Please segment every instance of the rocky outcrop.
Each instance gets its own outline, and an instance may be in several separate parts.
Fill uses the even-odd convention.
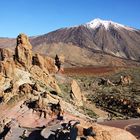
[[[13,76],[15,72],[15,63],[11,60],[6,60],[4,61],[0,61],[0,73],[5,77],[9,77],[9,78],[13,77]]]
[[[40,54],[35,54],[33,57],[33,63],[32,61],[33,65],[37,65],[38,66],[47,73],[49,72],[50,73],[55,73],[57,70],[55,66],[54,61],[52,58],[44,56],[38,55]]]
[[[38,54],[35,54],[33,57],[33,65],[36,65],[43,69],[44,69],[44,60],[42,56]]]
[[[50,75],[47,71],[47,74],[45,69],[44,72],[41,68],[36,65],[34,65],[30,70],[31,75],[32,75],[34,80],[37,81],[39,81],[39,83],[47,86],[51,91],[55,91],[57,95],[58,94],[61,94],[61,91],[58,85],[57,84],[57,83],[54,77],[50,76]]]
[[[121,76],[120,79],[120,84],[124,85],[128,85],[132,83],[132,77],[129,75],[124,75],[126,76]]]
[[[17,38],[17,45],[15,51],[15,60],[17,60],[21,65],[27,69],[29,69],[31,67],[32,63],[32,47],[29,41],[27,36],[24,34],[19,34]]]
[[[44,87],[48,89],[48,91],[55,91],[56,93],[60,93],[61,91],[59,87],[56,82],[55,78],[50,75],[51,72],[51,74],[56,72],[56,67],[52,58],[46,57],[38,54],[32,55],[32,47],[27,36],[24,34],[19,34],[17,38],[17,45],[15,49],[15,54],[7,49],[0,49],[0,95],[4,97],[5,103],[13,96],[17,94],[33,94],[38,96],[41,92],[47,90],[42,88],[44,88]],[[7,94],[4,93],[9,93]]]
[[[12,77],[14,75],[15,65],[14,61],[13,60],[13,52],[8,49],[0,49],[0,71],[1,75],[3,75],[5,77]]]
[[[44,67],[47,68],[47,71],[48,69],[49,73],[56,73],[57,69],[55,65],[54,60],[50,57],[48,57],[44,56]]]
[[[85,99],[84,95],[82,94],[79,86],[75,80],[73,80],[71,84],[71,97],[73,100],[75,104],[75,105],[80,106],[84,105],[83,104],[83,102]]]
[[[3,61],[9,59],[13,59],[13,53],[10,49],[6,49],[0,48],[0,61]]]

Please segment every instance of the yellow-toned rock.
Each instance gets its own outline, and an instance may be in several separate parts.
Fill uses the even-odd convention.
[[[17,38],[17,45],[15,51],[15,60],[17,60],[20,64],[26,68],[30,69],[29,68],[31,67],[32,63],[32,47],[29,41],[27,36],[24,34],[19,34]]]
[[[75,80],[73,80],[71,84],[71,97],[74,101],[75,105],[80,106],[84,105],[83,104],[83,100],[84,102],[86,100],[84,96],[81,91],[79,86]]]

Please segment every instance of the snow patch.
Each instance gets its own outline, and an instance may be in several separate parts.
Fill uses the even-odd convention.
[[[85,24],[85,26],[90,28],[95,29],[101,26],[103,26],[107,31],[111,25],[112,26],[113,26],[118,29],[123,28],[127,30],[134,31],[136,31],[136,29],[126,26],[122,25],[123,24],[116,23],[112,21],[110,21],[102,20],[98,18],[96,19],[95,19]]]

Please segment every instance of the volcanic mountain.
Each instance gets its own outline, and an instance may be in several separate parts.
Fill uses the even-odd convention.
[[[125,63],[124,60],[134,60],[139,61],[140,53],[140,30],[139,30],[129,27],[110,21],[106,21],[99,19],[94,19],[94,20],[83,25],[67,28],[63,28],[35,38],[31,40],[31,41],[34,47],[35,46],[34,50],[54,56],[55,54],[64,55],[67,61],[72,61],[70,62],[86,65],[120,65]],[[122,59],[117,59],[120,58]]]
[[[77,26],[66,28],[62,28],[44,35],[39,36],[32,38],[31,39],[31,43],[34,47],[33,50],[50,56],[53,57],[57,54],[65,57],[65,61],[67,64],[76,65],[126,65],[131,64],[136,62],[134,61],[140,61],[140,30],[136,29],[116,23],[111,21],[107,21],[99,19],[94,19],[94,20],[85,24]],[[1,43],[0,46],[2,46]]]

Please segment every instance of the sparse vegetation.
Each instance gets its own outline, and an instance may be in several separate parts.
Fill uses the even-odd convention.
[[[87,115],[92,118],[98,118],[98,115],[90,109],[86,107],[82,106],[81,108],[85,115]]]
[[[67,83],[59,84],[61,83],[58,84],[62,92],[61,96],[64,100],[69,101],[70,101],[70,93],[71,91],[70,84],[65,84]]]
[[[110,113],[115,114],[113,115],[117,117],[120,116],[127,118],[128,117],[140,117],[140,115],[138,111],[137,110],[140,106],[140,68],[132,68],[126,69],[122,69],[121,70],[116,72],[117,73],[112,73],[108,75],[102,75],[98,76],[93,75],[79,76],[71,76],[74,77],[79,82],[81,89],[87,93],[86,95],[87,99],[97,106],[98,107]],[[113,85],[115,86],[109,85],[100,85],[98,84],[100,76],[110,80],[115,83],[118,83],[119,80],[121,75],[131,75],[133,83],[126,85]]]

